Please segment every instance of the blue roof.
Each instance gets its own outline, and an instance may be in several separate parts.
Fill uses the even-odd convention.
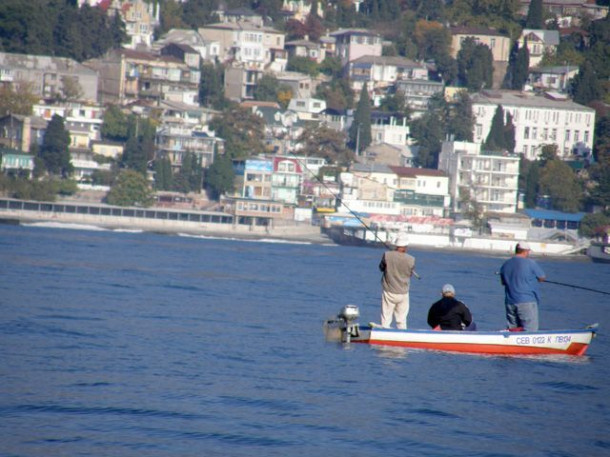
[[[551,210],[533,209],[527,209],[523,212],[531,218],[535,219],[548,220],[552,220],[572,222],[580,222],[586,213],[581,212],[577,213],[566,213],[558,211]]]

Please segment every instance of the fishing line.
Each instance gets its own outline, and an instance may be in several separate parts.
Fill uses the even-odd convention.
[[[558,282],[545,279],[542,283],[548,283],[558,285],[580,289],[589,291],[606,295],[610,295],[610,292],[603,291],[596,289],[566,283]],[[498,271],[494,273],[497,275],[501,275],[499,271]]]
[[[347,205],[341,199],[341,205],[345,207],[362,225],[365,229],[371,232],[379,242],[385,246],[387,250],[392,250],[391,244],[390,246],[378,236],[376,231],[374,231],[364,222],[362,218]],[[298,158],[293,156],[301,165],[304,168],[323,186],[332,194],[334,195],[332,189],[322,180],[316,175]],[[413,275],[418,279],[421,279],[420,275],[413,271]]]
[[[544,281],[544,282],[573,288],[585,290],[602,294],[606,295],[610,295],[610,292],[602,291],[597,289],[589,288],[581,286],[570,284],[559,282],[547,280]]]

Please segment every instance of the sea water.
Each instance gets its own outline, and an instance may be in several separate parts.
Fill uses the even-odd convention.
[[[599,321],[600,331],[585,357],[494,357],[324,342],[321,324],[348,303],[360,306],[361,322],[379,321],[381,249],[229,240],[55,228],[0,226],[0,456],[406,456],[610,456],[610,322],[610,296],[565,286],[543,283],[540,316],[542,329],[580,328]],[[428,306],[439,297],[442,284],[453,283],[459,299],[468,304],[481,331],[504,328],[503,291],[496,274],[505,257],[440,251],[429,252],[412,248],[420,278],[412,283],[409,328],[425,328]],[[575,260],[537,258],[550,280],[610,292],[610,266]]]

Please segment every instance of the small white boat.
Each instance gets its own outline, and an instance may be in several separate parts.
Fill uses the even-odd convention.
[[[543,355],[562,354],[576,356],[583,356],[597,331],[597,323],[580,330],[556,330],[527,332],[529,331],[516,332],[507,330],[499,331],[465,331],[403,330],[384,328],[375,324],[361,325],[356,322],[359,316],[358,308],[353,305],[346,305],[335,319],[327,320],[324,325],[325,336],[328,341],[350,342],[445,351],[496,355]]]

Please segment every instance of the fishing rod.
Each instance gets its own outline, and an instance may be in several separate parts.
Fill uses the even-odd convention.
[[[602,294],[606,295],[610,295],[610,292],[602,291],[597,289],[589,288],[581,286],[570,284],[559,282],[549,280],[545,279],[545,280],[541,282],[548,283],[558,285],[575,288],[578,289],[585,290]],[[494,273],[497,275],[501,275],[499,271],[498,271]]]
[[[585,290],[602,294],[606,295],[610,295],[610,292],[603,291],[596,289],[581,286],[570,284],[559,282],[547,280],[544,281],[544,282],[573,288]]]
[[[345,207],[362,225],[365,229],[371,232],[379,242],[383,244],[387,249],[391,250],[393,248],[385,242],[378,236],[377,232],[372,230],[364,221],[360,216],[345,204],[343,200],[341,200],[341,205]],[[298,158],[295,157],[308,172],[333,195],[333,192],[327,184],[310,170],[307,166],[303,165],[302,161]],[[421,280],[421,276],[415,271],[413,271],[413,275],[419,280]]]

